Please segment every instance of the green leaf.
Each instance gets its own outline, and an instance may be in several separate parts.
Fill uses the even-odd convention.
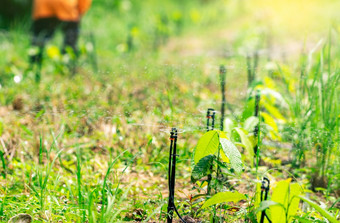
[[[240,173],[243,169],[243,164],[241,159],[241,155],[236,146],[230,141],[226,138],[222,137],[220,137],[220,142],[224,153],[228,158],[230,162],[231,166],[236,173]]]
[[[296,220],[300,223],[312,223],[314,222],[310,220],[305,218],[306,217],[303,217],[295,216],[295,220]]]
[[[261,112],[261,115],[264,119],[265,124],[269,125],[273,130],[273,132],[278,133],[278,128],[276,123],[273,117],[267,113],[263,112]]]
[[[208,155],[212,155],[216,153],[218,149],[219,145],[219,134],[217,130],[213,130],[204,134],[200,139],[196,147],[194,157],[194,163],[197,164],[202,158],[207,156]]]
[[[4,129],[4,125],[2,121],[0,119],[0,136],[2,136]]]
[[[209,155],[207,156],[202,158],[195,166],[192,172],[191,176],[191,180],[193,183],[199,180],[203,177],[208,175],[210,171],[210,168],[212,165],[214,157],[214,155]]]
[[[278,182],[277,185],[273,191],[272,195],[271,200],[282,205],[286,208],[288,205],[289,199],[289,195],[288,191],[290,182],[290,179],[286,180],[283,180]],[[282,207],[277,206],[273,206],[269,209],[271,210],[272,221],[273,223],[280,222],[286,222],[286,218],[285,211]]]
[[[277,119],[279,119],[285,122],[286,120],[276,107],[273,106],[268,103],[267,103],[264,101],[262,101],[263,106],[264,106],[269,113]]]
[[[231,138],[231,134],[232,130],[233,129],[235,125],[232,119],[228,118],[225,118],[224,123],[224,132],[227,134],[228,138]]]
[[[257,183],[256,184],[256,191],[255,196],[254,207],[257,208],[260,206],[261,200],[261,183],[259,182]],[[261,215],[261,213],[258,213],[257,216],[258,220],[260,219]]]
[[[307,203],[320,213],[320,214],[328,220],[333,223],[338,223],[338,220],[326,210],[321,207],[316,203],[305,197],[301,196],[296,196]]]
[[[245,195],[240,193],[236,191],[237,192],[220,192],[216,194],[206,201],[201,208],[203,209],[211,206],[217,204],[225,202],[233,202],[235,203],[241,200],[246,200],[246,199]]]
[[[266,201],[262,201],[260,204],[259,208],[257,208],[256,213],[261,212],[266,209],[273,206],[278,206],[282,208],[284,211],[285,209],[285,208],[282,204],[275,202],[271,200],[264,200]]]
[[[247,102],[244,110],[241,117],[241,121],[243,121],[250,117],[254,115],[255,105],[255,100],[256,99],[252,98],[247,101]]]
[[[294,184],[290,184],[289,193],[289,207],[287,217],[288,215],[288,222],[291,222],[292,220],[291,218],[296,215],[297,211],[298,211],[300,199],[296,196],[299,195],[301,195],[302,191],[300,185],[296,183],[292,183]]]
[[[243,126],[246,131],[250,132],[254,131],[255,127],[258,125],[259,121],[258,117],[252,116],[248,118],[244,121],[244,125]]]
[[[248,155],[247,158],[253,168],[253,166],[254,150],[251,142],[247,136],[243,129],[239,128],[235,128],[236,131],[239,135],[241,139],[242,144],[244,145]]]

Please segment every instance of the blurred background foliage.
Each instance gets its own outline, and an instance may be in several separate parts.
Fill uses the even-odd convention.
[[[30,15],[32,6],[32,0],[1,0],[0,15],[0,28],[2,29],[6,29],[12,25],[13,25],[13,23],[27,19]]]

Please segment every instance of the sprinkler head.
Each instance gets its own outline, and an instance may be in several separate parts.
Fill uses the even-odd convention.
[[[261,93],[259,89],[257,89],[256,92],[256,100],[260,100]]]
[[[212,118],[215,114],[215,110],[212,108],[208,108],[207,113],[207,118]],[[212,116],[211,114],[212,112]]]
[[[225,74],[226,73],[226,69],[224,65],[221,65],[219,70],[220,74]]]
[[[177,131],[178,133],[177,128],[172,128],[171,132],[170,133],[170,140],[175,140],[173,139],[177,138]]]
[[[265,191],[269,190],[270,184],[270,180],[266,177],[264,177],[262,181],[261,190],[265,190]]]

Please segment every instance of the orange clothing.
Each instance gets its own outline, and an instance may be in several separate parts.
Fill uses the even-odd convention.
[[[63,21],[79,21],[81,16],[88,10],[91,4],[91,0],[34,0],[33,11],[33,19],[35,20],[43,18],[57,17],[59,19]]]

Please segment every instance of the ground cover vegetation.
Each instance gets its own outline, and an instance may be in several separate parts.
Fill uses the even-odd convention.
[[[28,11],[29,1],[6,1],[6,4],[20,5],[20,17],[13,18],[1,10],[0,53],[0,121],[0,222],[17,222],[20,217],[37,222],[221,222],[339,222],[340,160],[339,141],[340,119],[340,72],[338,59],[340,55],[339,17],[340,2],[329,0],[278,1],[214,0],[176,1],[99,0],[94,2],[89,14],[84,17],[79,45],[80,53],[75,74],[71,75],[69,63],[75,58],[72,52],[62,55],[59,48],[61,40],[60,34],[46,46],[41,76],[37,78],[35,71],[29,69],[28,56],[35,51],[30,46]]]

